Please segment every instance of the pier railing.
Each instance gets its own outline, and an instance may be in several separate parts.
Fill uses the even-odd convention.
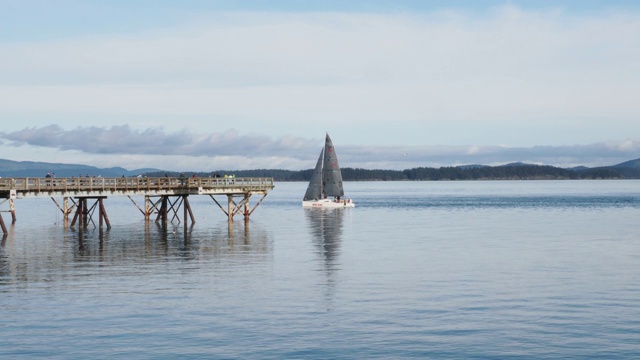
[[[267,191],[273,189],[274,185],[273,178],[229,178],[207,177],[137,177],[105,178],[99,177],[85,178],[80,177],[76,178],[0,178],[0,194],[13,190],[19,197],[45,195],[52,192],[73,194],[75,192],[87,193],[104,192],[121,193],[125,194],[129,192],[144,192],[152,195],[156,192],[197,193],[206,193],[210,191],[229,191],[233,189],[244,192],[261,191]]]

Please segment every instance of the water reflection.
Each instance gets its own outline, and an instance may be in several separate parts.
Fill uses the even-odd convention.
[[[305,215],[314,236],[313,241],[318,253],[323,256],[325,265],[328,271],[333,270],[340,253],[340,249],[344,214],[342,209],[305,209]]]
[[[142,265],[168,264],[179,267],[181,263],[188,262],[208,266],[212,263],[221,267],[251,266],[261,262],[269,261],[273,251],[271,236],[258,224],[239,222],[230,230],[225,222],[216,227],[200,227],[146,222],[140,226],[118,227],[109,229],[89,228],[70,228],[50,227],[34,232],[11,231],[2,241],[0,249],[0,286],[13,283],[50,281],[83,270],[110,267],[122,267],[132,273]],[[200,266],[190,266],[193,271]],[[94,271],[88,274],[99,274]]]
[[[333,297],[337,280],[337,273],[340,265],[339,258],[341,249],[344,213],[343,209],[304,209],[306,218],[313,236],[312,241],[321,260],[326,278],[326,297],[330,302]]]

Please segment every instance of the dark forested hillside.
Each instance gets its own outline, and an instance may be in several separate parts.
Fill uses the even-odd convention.
[[[489,167],[452,167],[430,168],[416,168],[402,171],[408,180],[512,180],[577,179],[620,178],[620,174],[615,171],[606,169],[588,169],[580,171],[571,170],[549,166],[514,164],[516,165]]]
[[[374,170],[354,168],[342,168],[343,181],[391,181],[414,180],[531,180],[558,179],[612,179],[623,178],[618,171],[607,168],[581,168],[577,170],[573,170],[547,166],[520,164],[514,164],[494,167],[488,166],[427,168],[423,167],[410,169],[401,171],[397,170]],[[241,170],[237,171],[223,170],[203,173],[198,171],[195,176],[215,176],[234,175],[238,177],[273,177],[275,181],[309,181],[312,174],[312,169],[298,171],[262,169],[258,170]],[[150,176],[162,176],[167,175],[173,177],[180,175],[175,172],[153,172],[145,175]],[[189,172],[186,176],[191,176],[194,174]]]
[[[614,170],[618,172],[625,178],[631,178],[640,179],[640,159],[635,159],[618,164],[611,167]]]
[[[342,171],[343,179],[347,181],[384,181],[403,180],[407,179],[401,171],[387,170],[373,170],[363,169],[343,168]],[[310,173],[309,176],[310,179]]]

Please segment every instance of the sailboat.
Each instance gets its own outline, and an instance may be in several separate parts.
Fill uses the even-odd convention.
[[[302,202],[303,207],[341,208],[348,207],[355,207],[354,202],[350,199],[344,198],[344,192],[341,171],[338,162],[337,156],[331,139],[327,132],[324,147],[321,151],[318,160]]]

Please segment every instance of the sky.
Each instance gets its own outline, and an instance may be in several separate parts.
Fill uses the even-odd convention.
[[[81,164],[103,167],[121,166],[128,169],[153,168],[176,171],[202,171],[256,169],[308,169],[313,167],[328,132],[333,140],[341,167],[394,170],[475,164],[494,165],[519,162],[565,167],[614,165],[640,156],[640,1],[607,0],[365,1],[339,1],[93,0],[0,0],[0,159]]]

